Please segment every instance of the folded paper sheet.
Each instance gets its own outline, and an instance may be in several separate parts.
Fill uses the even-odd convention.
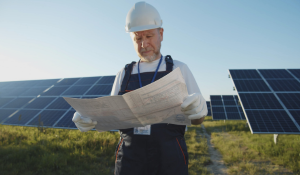
[[[181,105],[184,99],[188,94],[185,82],[179,67],[177,68],[162,78],[148,85],[133,91],[127,93],[123,95],[102,97],[91,99],[81,99],[64,97],[65,100],[78,112],[83,116],[98,122],[95,128],[99,132],[117,129],[122,129],[145,126],[146,125],[158,123],[166,123],[182,125],[190,125],[191,121],[181,111]]]

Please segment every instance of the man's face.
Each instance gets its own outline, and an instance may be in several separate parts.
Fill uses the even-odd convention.
[[[163,39],[163,28],[159,28],[161,29],[153,29],[144,31],[136,32],[131,32],[130,35],[133,41],[134,47],[138,55],[141,59],[141,61],[150,62],[151,62],[160,58],[160,54],[161,42]]]

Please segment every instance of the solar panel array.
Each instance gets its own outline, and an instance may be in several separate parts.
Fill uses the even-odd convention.
[[[284,134],[300,134],[300,69],[235,69],[229,71],[240,100],[246,115],[252,133]]]
[[[239,102],[238,97],[235,95],[212,95],[210,96],[211,102],[211,112],[213,120],[245,120],[245,117],[242,109],[238,102]]]
[[[115,76],[100,76],[98,77],[67,78],[61,79],[35,80],[4,82],[0,82],[0,123],[4,125],[40,126],[59,128],[75,129],[76,127],[71,120],[75,111],[62,97],[83,98],[93,98],[110,95]]]
[[[207,116],[211,116],[211,108],[210,101],[206,101],[208,112]]]

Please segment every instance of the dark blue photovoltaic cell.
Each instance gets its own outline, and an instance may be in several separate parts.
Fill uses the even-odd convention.
[[[213,113],[213,118],[214,120],[218,120],[222,119],[226,120],[226,118],[225,113]]]
[[[28,81],[24,81],[20,87],[28,87],[29,88],[34,86],[39,83],[40,80],[26,80]]]
[[[57,87],[55,86],[53,87],[47,91],[40,95],[43,96],[58,96],[62,94],[65,90],[69,88],[69,86],[59,86]]]
[[[245,113],[241,112],[240,111],[241,119],[246,119],[244,114]]]
[[[114,82],[115,76],[104,76],[106,77],[102,77],[99,82],[96,83],[98,84],[113,84]]]
[[[222,97],[225,102],[225,100],[228,101],[234,101],[234,99],[233,95],[223,95]]]
[[[39,95],[48,88],[46,87],[35,87],[31,88],[19,95],[22,96],[35,96]]]
[[[210,95],[210,99],[213,100],[217,100],[221,101],[222,99],[220,95]]]
[[[240,114],[241,113],[227,112],[226,111],[227,117],[229,120],[233,120],[237,119],[240,120],[241,119]]]
[[[235,85],[235,86],[238,92],[248,92],[261,91],[259,92],[264,91],[270,91],[270,90],[266,84],[263,80],[236,80],[234,81]]]
[[[17,110],[7,109],[0,109],[0,123],[2,123],[4,119],[5,119],[15,112]]]
[[[63,95],[82,95],[91,87],[89,86],[73,86],[65,92],[64,91]]]
[[[300,83],[296,80],[267,80],[267,81],[271,87],[274,91],[300,91]]]
[[[214,105],[212,106],[217,105],[223,105],[223,102],[220,100],[221,101],[211,100],[211,105]]]
[[[283,103],[287,109],[300,109],[300,93],[278,93],[277,95]]]
[[[294,76],[300,79],[300,69],[288,69]]]
[[[27,88],[4,88],[0,90],[0,96],[18,96],[24,92],[25,91],[29,89]]]
[[[66,78],[58,82],[55,86],[63,86],[68,85],[68,86],[72,85],[80,79],[78,78]]]
[[[46,108],[49,109],[69,109],[71,106],[63,99],[65,98],[60,97],[57,99]]]
[[[209,107],[207,116],[211,116],[211,109]]]
[[[88,77],[86,78],[82,78],[78,81],[77,81],[75,85],[94,85],[92,84],[96,83],[97,79],[98,81],[100,77]]]
[[[207,108],[208,107],[210,107],[211,106],[209,101],[206,101]]]
[[[33,125],[38,126],[39,124],[39,122],[43,122],[43,126],[51,126],[67,111],[59,110],[60,111],[56,110],[44,110],[44,111],[32,120],[28,125]]]
[[[72,111],[67,112],[64,116],[55,126],[56,127],[60,127],[73,128],[77,128],[73,121],[72,120],[73,116],[75,112],[75,110],[70,110]]]
[[[245,109],[283,109],[283,108],[274,95],[275,94],[269,93],[257,93],[245,94],[241,93],[239,94],[242,102]]]
[[[212,106],[213,116],[216,112],[220,112],[225,113],[224,108],[222,107],[216,107]]]
[[[34,86],[44,86],[49,87],[56,84],[59,80],[60,79],[52,79],[48,80],[41,80]]]
[[[14,99],[15,98],[6,98],[2,97],[4,98],[0,98],[0,108]]]
[[[240,70],[236,69],[237,70],[229,70],[232,78],[233,80],[238,79],[261,79],[260,75],[258,73],[255,69],[244,69]]]
[[[292,78],[293,80],[293,76],[289,74],[286,70],[282,69],[259,69],[259,71],[263,76],[266,79],[272,79],[277,78],[275,79],[282,78]]]
[[[39,110],[21,110],[19,111],[4,122],[4,124],[11,124],[24,125],[37,114],[41,111]]]
[[[16,98],[16,99],[10,102],[6,105],[3,106],[3,108],[21,108],[23,106],[28,104],[33,98]]]
[[[3,88],[4,88],[12,82],[0,82],[0,89]]]
[[[299,126],[300,126],[300,110],[289,110],[289,111]]]
[[[14,81],[10,82],[10,83],[6,85],[6,88],[11,88],[22,87],[22,86],[24,83],[24,81]]]
[[[44,108],[56,98],[54,97],[40,97],[33,100],[33,101],[23,108],[30,109],[42,109]]]
[[[112,85],[96,85],[92,87],[93,88],[89,90],[85,95],[110,95],[112,87]]]
[[[248,120],[251,126],[253,133],[258,133],[262,132],[275,133],[288,132],[286,133],[293,132],[299,132],[299,131],[296,126],[285,111],[283,110],[275,110],[277,111],[269,110],[248,110],[246,111],[248,119]]]
[[[225,100],[227,101],[223,101],[225,106],[232,105],[236,105],[236,102],[235,101],[231,101]]]
[[[237,107],[225,107],[226,113],[230,112],[234,112],[238,113],[239,112]]]

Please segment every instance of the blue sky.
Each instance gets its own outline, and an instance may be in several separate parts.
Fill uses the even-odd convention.
[[[232,90],[233,85],[228,76],[228,69],[295,68],[300,68],[300,0],[255,0],[251,1],[231,0],[215,0],[175,1],[153,0],[148,2],[157,8],[163,20],[164,38],[161,51],[163,55],[170,55],[175,59],[186,63],[192,71],[204,97],[209,101],[209,95],[233,95],[237,93]],[[49,1],[33,0],[0,0],[0,81],[7,81],[41,79],[77,77],[115,75],[125,64],[139,59],[134,50],[133,45],[128,33],[125,33],[125,20],[127,13],[136,1],[129,0],[125,1],[84,0],[53,0]]]

